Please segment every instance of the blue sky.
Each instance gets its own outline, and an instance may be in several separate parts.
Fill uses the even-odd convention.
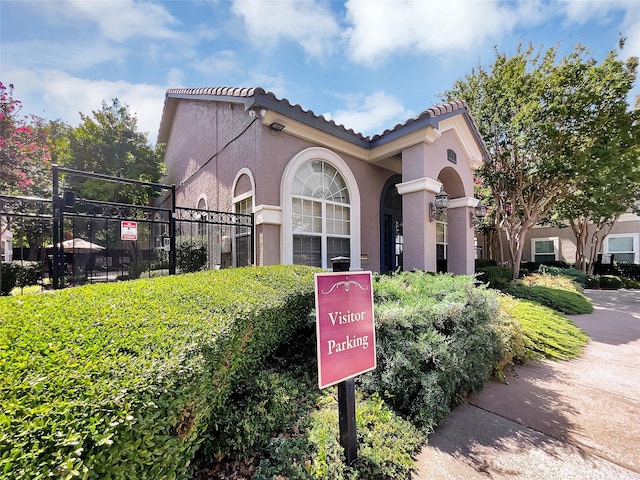
[[[259,86],[320,115],[367,135],[378,134],[438,103],[438,96],[477,65],[491,65],[495,48],[510,55],[520,42],[547,47],[558,46],[564,55],[579,42],[589,48],[593,56],[601,60],[610,50],[617,49],[620,36],[628,38],[621,57],[640,56],[640,0],[505,1],[489,0],[355,0],[341,1],[319,0],[200,0],[196,1],[62,0],[22,1],[0,0],[0,82],[15,84],[14,96],[23,102],[22,113],[63,120],[77,127],[81,115],[100,109],[103,101],[118,97],[138,116],[139,131],[147,132],[152,143],[156,138],[167,88],[235,86]],[[633,95],[640,94],[637,83]]]

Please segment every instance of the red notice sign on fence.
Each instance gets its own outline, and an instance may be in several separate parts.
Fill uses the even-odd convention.
[[[315,274],[316,320],[319,387],[323,388],[333,385],[367,371],[375,369],[376,365],[375,332],[373,312],[373,300],[371,272],[337,272]]]
[[[121,221],[121,240],[137,240],[137,221]]]

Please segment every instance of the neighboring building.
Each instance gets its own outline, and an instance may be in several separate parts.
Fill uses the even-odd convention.
[[[557,261],[561,261],[574,264],[576,251],[576,239],[570,227],[561,228],[536,226],[528,234],[524,245],[523,262],[529,261],[541,263]],[[627,213],[620,216],[609,233],[604,240],[601,253],[606,254],[613,254],[614,261],[620,262],[640,264],[640,216],[631,213]]]
[[[13,239],[13,234],[9,228],[9,224],[5,222],[4,217],[0,219],[0,261],[11,261],[13,258],[13,247],[12,243]]]
[[[167,90],[158,141],[166,144],[166,182],[176,184],[177,205],[241,213],[254,212],[256,221],[256,263],[260,265],[274,264],[305,264],[331,268],[330,259],[337,256],[350,256],[352,270],[390,271],[398,268],[436,271],[437,265],[451,272],[462,274],[474,272],[474,241],[473,214],[477,201],[473,196],[473,174],[488,158],[488,153],[464,102],[454,102],[434,107],[378,135],[366,137],[258,88],[200,88]],[[435,198],[442,188],[450,195],[446,214],[432,215]],[[237,238],[226,239],[228,251],[238,244]]]

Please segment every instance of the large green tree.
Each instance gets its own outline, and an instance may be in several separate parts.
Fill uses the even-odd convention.
[[[137,131],[137,118],[129,111],[129,107],[120,103],[118,99],[113,99],[111,103],[103,102],[102,109],[92,112],[92,116],[81,114],[81,124],[71,132],[69,144],[70,157],[65,166],[78,170],[148,182],[159,182],[163,173],[163,146],[152,147],[149,143],[146,134]],[[126,185],[94,179],[90,179],[69,175],[65,180],[65,185],[73,188],[77,195],[90,199],[146,205],[155,193],[153,190],[133,185]]]
[[[164,172],[163,156],[164,150],[162,145],[152,147],[148,142],[146,135],[137,131],[137,117],[131,113],[128,106],[120,103],[118,99],[113,99],[111,103],[103,102],[101,110],[93,111],[91,116],[81,114],[81,124],[70,133],[69,146],[69,161],[64,166],[77,170],[146,182],[159,182]],[[155,195],[161,193],[156,190],[138,185],[113,182],[66,173],[64,180],[65,188],[71,188],[78,197],[95,200],[147,206]],[[126,245],[132,262],[131,272],[136,272],[142,259],[140,241],[127,241]],[[110,243],[119,237],[119,225],[112,223],[111,228],[103,231],[101,240]],[[145,236],[148,242],[150,233],[140,231],[139,235]]]
[[[483,183],[490,188],[494,204],[496,227],[504,233],[508,244],[510,261],[516,278],[519,274],[525,237],[532,227],[549,216],[555,206],[561,201],[575,195],[593,170],[606,167],[612,169],[630,147],[627,141],[630,118],[627,97],[635,79],[638,61],[633,57],[626,61],[619,60],[613,51],[600,63],[590,57],[585,48],[578,45],[571,53],[559,59],[556,47],[542,51],[531,46],[518,48],[513,57],[497,51],[495,61],[489,69],[479,65],[444,94],[445,100],[460,99],[465,101],[478,125],[493,159],[480,170]]]

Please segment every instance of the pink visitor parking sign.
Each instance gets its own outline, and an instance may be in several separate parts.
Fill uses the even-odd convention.
[[[315,274],[315,281],[317,348],[319,387],[324,388],[338,383],[347,379],[376,368],[375,331],[373,313],[373,298],[371,272],[337,272]]]

